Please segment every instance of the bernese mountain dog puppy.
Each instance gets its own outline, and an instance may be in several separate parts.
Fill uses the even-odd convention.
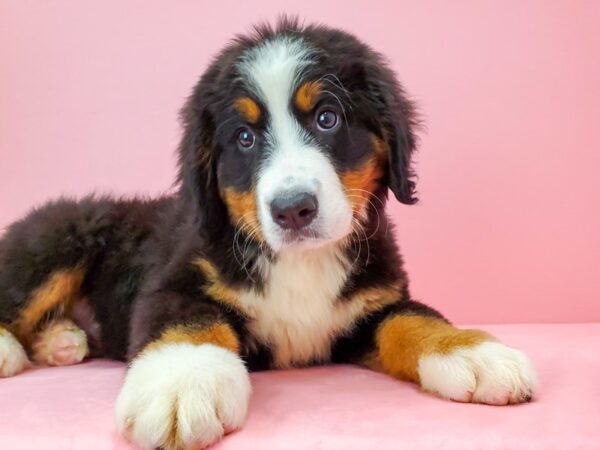
[[[411,167],[417,123],[415,108],[381,56],[355,37],[343,31],[286,19],[274,26],[260,25],[251,35],[238,37],[215,58],[199,81],[182,110],[183,135],[179,149],[178,191],[174,195],[153,200],[88,197],[76,202],[65,198],[45,205],[9,227],[0,244],[0,377],[12,377],[27,368],[31,360],[48,365],[76,364],[89,355],[129,361],[126,378],[116,404],[117,430],[141,448],[202,448],[243,425],[251,392],[248,371],[337,363],[356,364],[419,384],[423,390],[457,401],[503,405],[531,400],[536,385],[534,369],[525,355],[482,331],[454,328],[439,312],[411,299],[402,261],[384,208],[389,190],[402,204],[415,204],[415,175]]]

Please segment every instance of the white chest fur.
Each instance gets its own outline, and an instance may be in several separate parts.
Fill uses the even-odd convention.
[[[288,367],[295,363],[299,364],[316,360],[326,360],[330,355],[331,344],[336,335],[351,325],[363,309],[363,305],[357,302],[339,302],[338,296],[347,278],[348,264],[334,247],[327,247],[316,251],[281,253],[276,262],[265,266],[265,288],[261,294],[247,291],[240,296],[240,301],[252,320],[249,327],[253,335],[272,350],[276,367]]]

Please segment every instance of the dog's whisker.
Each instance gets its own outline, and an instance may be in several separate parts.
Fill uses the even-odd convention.
[[[243,244],[242,255],[242,268],[245,272],[249,279],[254,282],[255,281],[250,272],[249,267],[248,269],[247,253],[251,244],[252,244],[255,238],[260,233],[260,227],[257,221],[253,217],[249,217],[249,219],[245,222],[245,226],[249,228],[246,232],[246,237]]]
[[[375,236],[380,227],[381,223],[381,217],[377,207],[375,205],[370,199],[363,197],[359,197],[363,199],[371,205],[373,210],[374,210],[377,217],[377,223],[375,227],[375,228],[369,236],[368,239],[370,239]],[[349,194],[351,195],[347,195],[351,197],[356,197],[356,195]]]
[[[234,235],[233,244],[232,244],[236,261],[240,266],[246,273],[250,280],[254,281],[247,268],[246,257],[246,253],[247,249],[246,244],[248,237],[244,242],[244,248],[242,248],[239,241],[241,234],[245,234],[246,236],[250,233],[246,231],[249,226],[252,232],[253,223],[251,213],[246,213],[240,217],[236,223],[235,227],[236,231]],[[237,255],[236,248],[240,255],[241,262]]]
[[[371,255],[370,248],[370,237],[367,237],[366,234],[363,224],[359,224],[359,228],[365,238],[365,242],[367,250],[367,257],[364,264],[364,267],[367,267],[370,261],[370,253]]]
[[[348,107],[352,110],[352,106],[353,102],[349,92],[343,85],[340,80],[335,74],[330,73],[324,75],[317,80],[320,81],[324,81],[341,90],[345,95],[348,100]],[[333,81],[330,79],[333,78]]]
[[[375,204],[368,199],[364,197],[356,195],[350,194],[349,193],[348,197],[354,197],[359,198],[368,202],[372,206],[375,211],[375,214],[377,214],[377,224],[374,229],[368,237],[365,231],[365,239],[368,240],[372,238],[377,234],[381,225],[381,217],[378,210],[375,206]],[[360,225],[364,232],[364,226],[360,219],[353,217],[353,220],[356,220],[356,223]]]
[[[236,223],[234,229],[235,230],[234,235],[232,242],[232,247],[233,255],[236,260],[236,261],[241,267],[242,263],[238,257],[236,249],[240,251],[238,240],[241,229],[239,226],[240,222],[243,218],[243,215]]]
[[[262,253],[263,250],[263,245],[255,239],[260,235],[261,230],[259,222],[252,216],[248,222],[249,229],[244,244],[244,254],[246,253],[252,243],[257,244],[258,248]]]
[[[356,188],[346,189],[346,195],[349,197],[359,198],[366,201],[371,205],[377,216],[377,224],[374,230],[369,237],[369,239],[375,236],[381,225],[381,216],[378,209],[371,199],[377,199],[383,208],[384,206],[383,201],[372,193],[366,190]],[[354,194],[350,194],[351,191],[357,191],[368,195],[368,198],[362,195]],[[386,229],[385,233],[387,234],[387,220],[386,223]]]
[[[353,262],[354,267],[359,260],[362,253],[362,243],[363,239],[361,237],[359,233],[363,232],[363,236],[366,238],[363,228],[362,224],[357,220],[353,217],[353,222],[356,224],[357,228],[353,228],[352,233],[356,235],[356,241],[359,247],[358,248],[356,256]],[[367,251],[367,256],[366,261],[364,265],[365,266],[367,265],[370,258],[370,246],[367,238],[363,240],[366,241]]]
[[[365,194],[369,197],[378,200],[382,208],[383,207],[385,206],[384,202],[376,195],[374,193],[364,189],[356,188],[349,188],[345,190],[347,191],[345,192],[351,192],[355,191],[360,192]]]

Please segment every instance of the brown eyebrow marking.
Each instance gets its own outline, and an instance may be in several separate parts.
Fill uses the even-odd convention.
[[[319,81],[309,81],[300,86],[300,87],[297,91],[295,97],[295,104],[301,111],[306,112],[310,111],[314,107],[317,102],[322,91],[322,83]]]
[[[254,100],[249,97],[240,97],[234,101],[234,106],[239,113],[243,116],[246,121],[250,123],[255,124],[260,120],[261,114],[261,110],[258,104]]]

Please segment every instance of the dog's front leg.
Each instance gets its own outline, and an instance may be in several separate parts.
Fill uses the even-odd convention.
[[[251,391],[250,381],[246,367],[239,355],[240,347],[239,337],[224,315],[206,305],[200,304],[175,293],[160,293],[151,298],[140,299],[136,308],[136,316],[132,326],[132,359],[121,391],[117,399],[116,410],[117,427],[126,438],[144,449],[162,449],[202,448],[211,444],[227,433],[241,426],[245,418]],[[200,305],[201,311],[193,307]]]
[[[499,405],[529,401],[533,396],[536,385],[536,376],[532,364],[522,352],[501,343],[489,334],[479,330],[459,329],[451,325],[434,311],[416,302],[404,301],[388,314],[382,317],[380,322],[373,327],[375,350],[365,353],[361,360],[364,365],[402,379],[416,382],[425,390],[449,399],[465,402],[475,402]]]

